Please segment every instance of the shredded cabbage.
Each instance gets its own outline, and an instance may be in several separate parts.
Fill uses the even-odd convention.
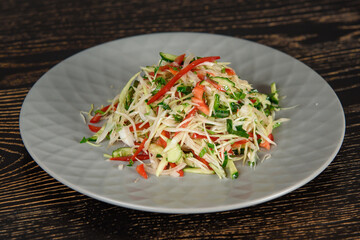
[[[160,60],[158,64],[152,66],[140,67],[141,71],[133,76],[121,92],[111,102],[110,107],[101,115],[101,121],[105,120],[102,128],[102,132],[95,134],[97,144],[109,138],[110,145],[122,142],[135,149],[139,147],[140,142],[145,141],[141,153],[149,155],[150,163],[144,163],[146,172],[153,174],[168,175],[178,177],[181,171],[191,168],[208,173],[210,169],[221,178],[231,175],[233,170],[228,170],[227,161],[242,161],[253,167],[259,161],[258,152],[263,149],[268,151],[271,145],[276,145],[272,133],[273,129],[289,119],[282,118],[275,120],[275,112],[280,110],[277,91],[267,94],[260,93],[245,80],[239,78],[228,62],[207,61],[197,65],[187,72],[157,100],[148,105],[148,101],[163,88],[176,75],[198,58],[190,54],[180,61],[178,56],[174,61]],[[180,148],[179,157],[166,155],[179,144]],[[149,146],[153,144],[158,145],[162,151],[154,150],[159,148]],[[262,160],[269,158],[271,154],[267,153]],[[161,168],[165,164],[165,169],[158,169],[161,161]],[[277,89],[274,84],[271,89]]]

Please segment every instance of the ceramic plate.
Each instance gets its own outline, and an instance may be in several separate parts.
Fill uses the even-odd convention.
[[[218,35],[195,33],[158,33],[125,38],[100,45],[81,52],[59,63],[39,79],[29,92],[22,106],[20,117],[20,131],[26,148],[37,163],[48,173],[62,183],[79,192],[99,200],[120,206],[139,210],[168,213],[200,213],[230,210],[246,207],[268,201],[290,192],[309,182],[324,170],[335,157],[342,143],[345,127],[344,113],[338,98],[327,82],[311,69],[294,58],[271,48],[252,42],[236,38]],[[272,157],[260,164],[254,169],[239,165],[240,175],[237,180],[221,180],[215,175],[208,176],[193,174],[187,174],[182,178],[150,176],[148,180],[135,181],[139,176],[133,167],[126,167],[120,172],[115,164],[104,160],[103,153],[110,153],[106,146],[98,148],[78,143],[83,137],[91,134],[78,113],[82,110],[89,110],[92,103],[98,106],[105,104],[117,94],[132,75],[138,71],[140,66],[152,65],[158,61],[160,51],[176,54],[190,52],[198,56],[220,55],[223,61],[229,61],[241,78],[248,80],[256,89],[269,92],[270,82],[276,82],[281,96],[287,96],[280,104],[284,107],[298,106],[279,113],[277,117],[287,117],[292,119],[275,130],[274,135],[278,146],[271,149]]]

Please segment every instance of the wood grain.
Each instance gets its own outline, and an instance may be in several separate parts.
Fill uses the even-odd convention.
[[[360,183],[360,39],[360,1],[325,0],[315,1],[306,0],[288,1],[162,1],[158,0],[138,1],[72,1],[68,0],[40,1],[9,0],[0,2],[0,239],[214,239],[360,239],[359,187]],[[26,94],[39,77],[60,61],[84,49],[115,39],[141,34],[173,31],[209,32],[244,38],[276,48],[300,60],[319,73],[335,91],[343,106],[346,118],[346,133],[342,148],[330,166],[314,180],[293,192],[272,201],[252,207],[219,213],[187,215],[169,215],[143,212],[114,206],[92,199],[74,191],[53,179],[35,163],[23,145],[19,130],[19,113]]]

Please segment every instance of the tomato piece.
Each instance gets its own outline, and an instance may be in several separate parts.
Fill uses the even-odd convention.
[[[204,101],[204,100],[196,98],[196,97],[191,98],[192,102],[196,104],[198,109],[206,115],[209,115],[210,114],[210,110],[209,108]]]
[[[174,63],[178,64],[179,65],[182,63],[185,57],[185,54],[183,54],[178,56],[177,56],[174,61]]]
[[[201,99],[203,98],[203,94],[205,90],[205,86],[201,85],[196,85],[193,90],[192,93],[193,93],[195,98]]]
[[[145,164],[141,164],[137,166],[136,169],[136,170],[139,174],[141,176],[146,179],[148,178],[148,176],[145,170],[144,165]]]
[[[91,131],[96,133],[97,132],[102,128],[97,126],[91,125],[89,124],[88,126],[90,130]]]

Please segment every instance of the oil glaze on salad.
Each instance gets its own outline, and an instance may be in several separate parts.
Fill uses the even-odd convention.
[[[273,129],[279,126],[285,119],[275,120],[275,112],[279,110],[279,99],[275,83],[271,83],[271,94],[260,93],[246,81],[239,78],[228,62],[219,62],[220,56],[199,57],[189,54],[175,55],[161,52],[159,61],[156,65],[144,67],[132,77],[120,93],[112,100],[110,104],[95,111],[91,109],[89,113],[90,118],[88,127],[95,134],[89,138],[84,137],[80,143],[89,143],[95,146],[106,140],[109,145],[124,143],[128,147],[121,147],[113,151],[111,155],[104,154],[110,161],[125,161],[129,167],[134,167],[143,178],[148,178],[148,174],[181,177],[189,173],[208,174],[216,174],[220,179],[227,178],[236,179],[239,175],[235,162],[245,163],[253,167],[259,160],[258,151],[266,151],[276,144],[274,140]]]

